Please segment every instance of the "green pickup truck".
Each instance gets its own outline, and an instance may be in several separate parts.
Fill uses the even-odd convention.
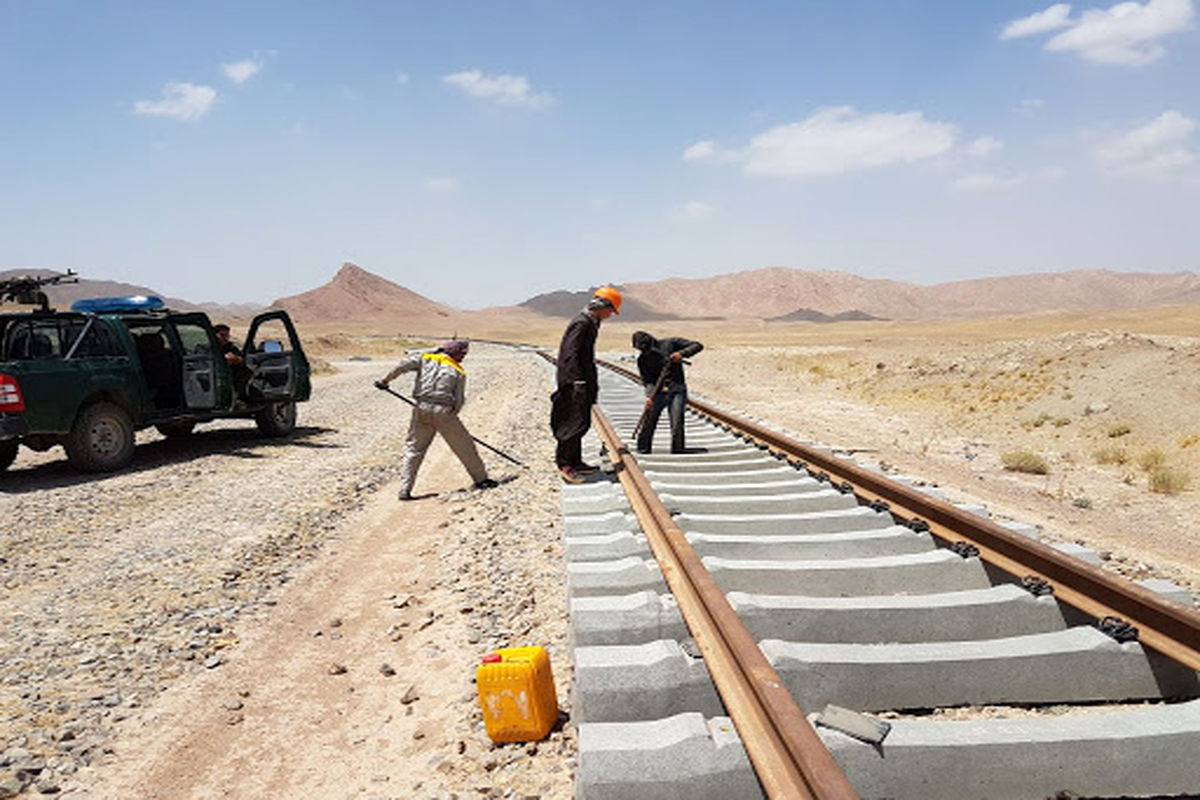
[[[89,471],[110,471],[122,468],[133,459],[136,430],[152,426],[168,437],[189,435],[197,423],[222,418],[253,418],[265,436],[283,436],[294,430],[297,403],[310,397],[310,368],[291,320],[283,310],[260,314],[252,320],[239,363],[230,364],[206,314],[165,310],[157,297],[106,298],[77,302],[66,312],[49,310],[41,293],[42,310],[0,314],[0,472],[12,465],[20,444],[41,452],[61,443],[73,467]]]

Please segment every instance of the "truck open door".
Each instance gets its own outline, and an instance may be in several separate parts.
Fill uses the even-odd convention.
[[[311,395],[310,368],[294,326],[286,311],[273,311],[257,315],[252,321],[243,350],[245,362],[251,373],[247,388],[247,396],[250,401],[305,401]]]

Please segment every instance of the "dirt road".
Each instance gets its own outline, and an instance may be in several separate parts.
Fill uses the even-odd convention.
[[[539,745],[492,749],[481,728],[471,677],[481,655],[501,645],[548,645],[566,708],[565,615],[556,485],[545,428],[546,372],[534,357],[477,345],[468,360],[471,401],[462,415],[473,433],[534,466],[526,473],[484,451],[492,475],[507,482],[489,492],[467,491],[467,474],[440,441],[431,451],[416,487],[425,499],[403,504],[379,489],[394,473],[408,408],[369,386],[388,366],[380,362],[338,364],[339,374],[319,379],[294,439],[269,443],[242,422],[211,426],[181,445],[145,433],[133,469],[112,476],[82,477],[70,472],[59,454],[23,454],[3,480],[3,586],[0,609],[6,635],[0,649],[0,741],[6,745],[0,779],[21,780],[26,793],[95,798],[440,797],[463,791],[490,796],[569,797],[574,743],[570,724]]]

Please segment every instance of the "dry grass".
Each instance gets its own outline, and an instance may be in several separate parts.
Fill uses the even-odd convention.
[[[1162,494],[1173,495],[1183,492],[1190,486],[1191,480],[1190,474],[1184,470],[1173,467],[1163,465],[1151,468],[1148,473],[1148,485],[1151,492]]]
[[[353,356],[365,356],[373,358],[399,358],[407,349],[437,346],[435,341],[397,336],[337,333],[333,332],[307,337],[304,343],[307,352],[319,358],[345,358]]]
[[[1093,453],[1096,463],[1103,465],[1112,465],[1110,464],[1123,465],[1129,462],[1129,452],[1124,448],[1116,445],[1111,445],[1098,449]]]
[[[1107,431],[1107,436],[1110,438],[1117,438],[1129,434],[1131,431],[1131,426],[1126,423],[1118,423],[1109,427]]]
[[[1160,449],[1154,448],[1143,452],[1138,456],[1137,461],[1138,466],[1144,471],[1149,472],[1158,469],[1164,468],[1166,464],[1166,454]]]
[[[1042,456],[1031,451],[1023,450],[1016,450],[1003,453],[1000,459],[1005,470],[1017,472],[1044,475],[1049,473],[1049,465]]]

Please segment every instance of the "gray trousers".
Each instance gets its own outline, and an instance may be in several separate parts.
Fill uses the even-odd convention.
[[[463,464],[473,481],[478,482],[487,478],[486,469],[468,432],[456,414],[450,411],[431,411],[418,407],[413,410],[407,435],[404,460],[400,472],[400,492],[411,492],[420,466],[436,434],[440,433],[447,444]]]

